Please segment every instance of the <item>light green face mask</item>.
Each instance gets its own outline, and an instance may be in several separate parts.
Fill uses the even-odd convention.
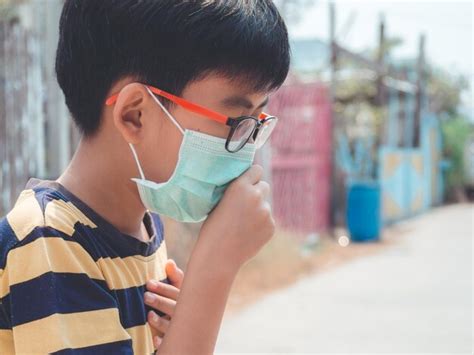
[[[148,92],[159,105],[184,136],[180,147],[178,161],[174,173],[168,181],[161,183],[146,180],[134,147],[130,144],[132,151],[140,172],[141,179],[133,178],[137,185],[142,202],[147,209],[156,213],[167,216],[179,222],[200,222],[206,219],[208,215],[221,199],[226,189],[231,182],[250,168],[254,159],[256,149],[255,144],[248,143],[239,151],[235,153],[228,152],[225,148],[226,140],[196,131],[188,130],[183,130],[176,120],[147,87]]]

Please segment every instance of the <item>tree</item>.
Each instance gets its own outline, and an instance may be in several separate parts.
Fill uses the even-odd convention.
[[[450,165],[446,175],[446,187],[448,198],[455,200],[461,201],[465,200],[464,191],[464,185],[467,183],[466,178],[466,169],[468,168],[465,164],[464,156],[467,142],[469,138],[474,132],[474,128],[472,124],[470,124],[466,117],[460,116],[452,116],[449,120],[442,122],[442,129],[444,145],[444,154],[447,159],[449,159]]]
[[[455,118],[458,113],[458,108],[461,102],[461,93],[469,88],[469,83],[466,77],[454,75],[440,68],[431,67],[428,73],[427,88],[427,92],[430,99],[430,110],[436,113],[447,113],[450,117]]]

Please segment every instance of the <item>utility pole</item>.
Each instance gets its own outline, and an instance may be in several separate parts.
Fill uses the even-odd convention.
[[[420,144],[420,135],[421,119],[423,98],[424,94],[425,76],[425,39],[426,41],[425,35],[421,35],[419,41],[419,53],[417,65],[417,83],[416,81],[417,90],[416,95],[415,112],[413,144],[414,147],[418,147]]]
[[[385,102],[384,78],[385,74],[382,70],[383,70],[384,66],[386,51],[387,50],[385,40],[385,20],[383,14],[380,18],[379,31],[378,56],[377,54],[377,83],[376,81],[377,89],[377,97],[376,101],[378,106],[383,106]]]
[[[385,30],[385,19],[383,15],[380,15],[379,31],[378,46],[378,51],[375,65],[376,69],[376,83],[375,83],[377,91],[375,99],[375,103],[379,108],[383,107],[386,103],[386,89],[384,84],[385,74],[383,71],[385,71],[385,59],[387,48],[386,49]],[[376,146],[384,145],[387,136],[386,131],[386,125],[382,124],[379,127],[378,133],[375,138],[376,140]]]

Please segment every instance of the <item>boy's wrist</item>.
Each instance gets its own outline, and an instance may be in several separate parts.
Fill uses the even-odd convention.
[[[207,236],[200,235],[198,240],[192,252],[191,257],[192,263],[196,266],[201,266],[207,272],[213,274],[214,277],[222,279],[234,279],[240,269],[241,265],[228,258],[216,252],[216,248],[210,248],[208,243],[203,240]]]

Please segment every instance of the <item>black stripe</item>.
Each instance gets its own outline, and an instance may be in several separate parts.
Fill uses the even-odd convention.
[[[75,232],[71,238],[79,240],[78,242],[93,244],[93,249],[95,247],[96,257],[112,257],[110,258],[118,257],[123,258],[131,256],[140,255],[146,257],[153,255],[160,247],[164,239],[162,234],[157,234],[155,240],[150,245],[133,237],[118,232],[116,233],[109,233],[109,231],[101,228],[92,228],[79,223],[77,223],[75,227]]]
[[[121,323],[124,328],[128,328],[146,324],[148,311],[152,310],[162,317],[165,313],[150,307],[144,303],[145,285],[117,290],[110,290],[104,281],[92,279],[86,274],[62,273],[48,272],[34,279],[11,286],[10,293],[1,299],[0,311],[0,329],[11,329],[11,326],[22,324],[57,313],[70,313],[111,308],[118,308]],[[165,278],[162,282],[170,284],[169,279]]]
[[[158,215],[152,215],[152,219],[156,230],[156,238],[153,243],[145,243],[131,236],[123,234],[86,204],[59,184],[55,182],[48,181],[38,182],[34,188],[37,199],[42,199],[42,209],[46,208],[46,204],[55,200],[60,200],[71,203],[99,228],[92,228],[84,225],[79,222],[75,224],[75,234],[82,233],[94,236],[94,240],[113,247],[115,255],[105,255],[110,256],[126,257],[134,255],[151,256],[161,244],[163,237],[163,223]]]
[[[12,249],[21,247],[29,244],[40,238],[61,238],[66,241],[78,243],[91,257],[96,262],[101,258],[122,258],[143,254],[138,252],[137,248],[132,248],[128,249],[127,245],[110,241],[111,237],[102,233],[97,229],[92,229],[77,222],[75,232],[72,237],[51,227],[37,227],[24,239],[16,245]],[[159,239],[160,241],[157,251],[164,239]],[[132,240],[132,245],[139,240]],[[134,237],[125,237],[131,239]]]
[[[120,316],[121,322],[124,328],[128,328],[143,325],[147,322],[147,315],[150,310],[155,311],[160,316],[164,316],[164,313],[151,307],[144,303],[144,294],[146,290],[145,284],[144,286],[132,287],[126,289],[114,290],[112,291],[117,301],[120,312]],[[161,282],[169,283],[166,279]]]
[[[146,316],[144,304],[144,287],[143,286],[139,287],[133,287],[125,289],[117,290],[113,290],[114,296],[117,300],[120,316],[121,323],[124,328],[128,328],[145,324],[146,322]]]
[[[105,355],[116,354],[125,355],[129,354],[133,355],[132,339],[131,339],[110,343],[98,345],[75,349],[70,349],[72,348],[65,349],[51,353],[56,355],[99,355],[103,354]]]
[[[10,316],[10,309],[9,294],[8,294],[1,299],[0,308],[0,330],[12,329],[11,325]]]
[[[8,222],[5,216],[0,221],[0,269],[4,269],[6,264],[7,255],[10,249],[14,247],[14,245],[19,242],[14,232]]]
[[[56,313],[63,313],[63,314],[112,308],[116,308],[117,304],[104,281],[92,279],[86,274],[60,273],[48,272],[34,279],[11,286],[9,295],[11,302],[11,318],[13,327],[49,316]]]

